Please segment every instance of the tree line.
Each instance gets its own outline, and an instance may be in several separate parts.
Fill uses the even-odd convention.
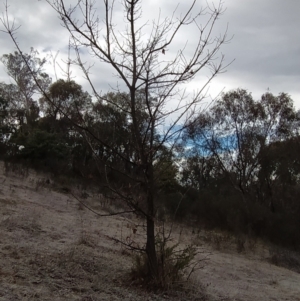
[[[157,196],[155,203],[158,211],[181,220],[191,217],[207,227],[218,227],[238,233],[242,232],[253,235],[265,237],[273,241],[295,247],[299,247],[300,187],[300,141],[299,134],[300,112],[295,110],[292,100],[288,94],[280,93],[277,97],[268,91],[258,100],[254,100],[251,93],[241,88],[224,94],[205,111],[190,119],[175,147],[171,149],[166,145],[160,143],[160,133],[158,128],[154,134],[153,143],[159,145],[154,161],[155,192]],[[108,187],[125,197],[132,210],[140,210],[135,204],[142,198],[143,182],[141,162],[133,137],[134,129],[129,113],[128,100],[130,96],[125,93],[108,93],[96,101],[75,81],[60,79],[52,83],[50,76],[43,71],[44,59],[39,59],[36,52],[32,50],[26,57],[30,63],[47,95],[41,95],[31,74],[20,56],[17,52],[5,55],[1,59],[10,77],[14,80],[14,84],[1,83],[0,90],[1,117],[0,122],[1,139],[0,143],[2,159],[15,161],[58,174],[63,173],[67,175],[96,181],[104,193]],[[139,131],[145,134],[148,116],[143,107],[146,101],[144,93],[141,91],[136,95],[141,107],[137,111],[139,122]],[[84,125],[88,132],[77,125]]]
[[[260,99],[254,100],[250,92],[242,89],[238,89],[223,94],[221,98],[208,110],[198,115],[190,124],[186,132],[185,139],[189,146],[186,157],[185,165],[182,171],[182,183],[196,190],[199,200],[193,204],[198,208],[199,215],[211,224],[226,228],[236,232],[242,232],[253,235],[266,237],[272,241],[299,247],[299,227],[300,205],[299,201],[300,161],[299,153],[300,149],[299,128],[300,112],[295,109],[292,100],[288,94],[282,93],[276,96],[269,92],[262,95]]]

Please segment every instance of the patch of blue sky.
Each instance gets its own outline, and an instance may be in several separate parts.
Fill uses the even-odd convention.
[[[176,125],[170,129],[166,129],[162,132],[160,136],[162,140],[165,139],[165,145],[168,147],[173,147],[174,144],[180,145],[185,149],[184,154],[175,154],[178,156],[183,157],[181,156],[191,157],[195,155],[206,157],[213,155],[214,152],[218,153],[222,153],[235,152],[238,147],[237,138],[235,134],[231,133],[220,133],[219,132],[217,136],[214,132],[209,131],[205,131],[202,135],[197,135],[195,139],[187,138],[184,134],[184,130],[182,129],[182,125]],[[166,132],[168,137],[166,139]]]

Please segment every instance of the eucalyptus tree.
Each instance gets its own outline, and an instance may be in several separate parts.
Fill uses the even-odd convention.
[[[1,61],[5,67],[7,73],[14,82],[15,89],[18,95],[11,100],[11,106],[14,106],[15,110],[19,112],[23,112],[25,122],[29,121],[30,122],[33,116],[32,111],[37,108],[35,97],[37,94],[41,93],[40,88],[46,90],[51,83],[51,79],[48,74],[43,70],[46,63],[46,58],[40,59],[37,51],[32,48],[31,49],[30,53],[19,53],[17,50],[13,53],[5,54],[1,57]]]
[[[15,102],[19,95],[17,89],[15,85],[11,84],[0,83],[0,112],[1,124],[2,130],[6,129],[7,133],[12,133],[16,127],[17,125],[17,120],[22,117],[18,116],[23,114],[18,114],[18,110],[15,106]]]
[[[75,119],[74,122],[76,122],[88,109],[91,104],[91,97],[88,93],[83,91],[82,87],[73,80],[66,80],[60,79],[55,82],[48,87],[46,96],[42,96],[39,100],[40,105],[43,110],[45,115],[53,117],[55,120],[61,117],[67,117],[70,119]],[[51,103],[47,101],[47,97],[51,99]],[[60,116],[62,111],[64,114]]]
[[[221,98],[212,106],[210,110],[197,116],[194,120],[191,120],[188,128],[186,137],[194,147],[194,151],[206,152],[206,158],[212,157],[216,159],[220,170],[228,176],[232,184],[241,194],[243,200],[250,195],[258,197],[257,190],[253,191],[253,187],[258,184],[260,170],[262,165],[262,158],[266,156],[269,144],[276,141],[282,141],[293,136],[298,135],[299,123],[299,117],[294,108],[293,103],[289,95],[282,93],[276,96],[270,93],[263,94],[260,100],[255,101],[250,93],[245,90],[238,89],[223,94]]]
[[[259,196],[261,201],[269,205],[273,212],[283,211],[296,213],[300,208],[298,198],[299,200],[300,170],[300,160],[299,156],[300,146],[300,137],[296,136],[280,141],[276,141],[269,144],[261,153],[260,168],[258,175],[259,185]]]
[[[0,97],[0,143],[1,147],[4,143],[5,145],[6,135],[10,132],[10,128],[8,120],[9,116],[8,107],[8,101],[4,98],[1,95]],[[2,152],[0,152],[1,157],[2,156]],[[2,147],[1,148],[2,150]]]

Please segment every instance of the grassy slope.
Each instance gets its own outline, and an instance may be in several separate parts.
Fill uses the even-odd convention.
[[[111,238],[142,240],[144,235],[138,230],[133,236],[131,224],[141,222],[128,217],[118,217],[100,218],[80,206],[72,196],[53,189],[54,185],[48,184],[47,175],[37,174],[33,171],[24,176],[20,171],[5,173],[3,163],[0,163],[0,300],[125,300],[198,300],[203,300],[203,287],[205,285],[209,300],[300,300],[300,274],[270,264],[264,259],[270,255],[265,248],[255,246],[256,252],[237,254],[230,239],[225,239],[223,235],[200,232],[192,235],[192,229],[176,226],[174,232],[174,238],[182,244],[194,243],[202,245],[211,255],[204,268],[195,274],[189,297],[183,292],[171,295],[162,294],[156,295],[131,285],[128,273],[132,264],[131,254],[114,242]],[[86,200],[97,209],[103,211],[95,195]]]

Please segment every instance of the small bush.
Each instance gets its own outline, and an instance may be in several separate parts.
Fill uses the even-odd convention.
[[[134,259],[134,264],[132,270],[132,278],[139,283],[148,285],[147,287],[166,290],[170,289],[174,287],[178,288],[188,279],[198,265],[199,267],[200,261],[195,260],[195,257],[198,253],[197,248],[193,246],[188,246],[181,250],[177,244],[169,246],[166,240],[158,238],[157,241],[157,255],[159,271],[158,279],[151,278],[148,266],[148,258],[146,253],[137,254]]]
[[[300,255],[298,252],[292,251],[288,249],[277,247],[272,246],[269,250],[269,256],[270,254],[269,260],[272,264],[286,268],[290,270],[292,270],[298,273],[300,273]]]

